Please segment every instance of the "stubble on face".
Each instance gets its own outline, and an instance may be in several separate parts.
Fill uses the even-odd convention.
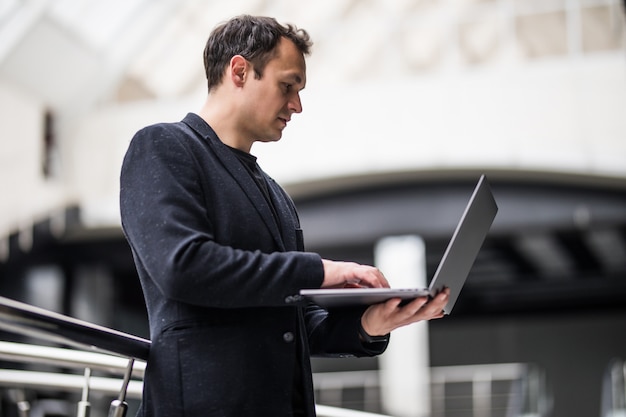
[[[277,46],[276,55],[267,64],[260,79],[252,78],[248,80],[251,84],[250,96],[249,121],[255,124],[250,127],[252,136],[250,137],[251,143],[257,141],[268,142],[280,140],[283,131],[294,113],[300,113],[302,110],[299,93],[305,86],[306,80],[306,68],[304,56],[290,40],[283,38]]]

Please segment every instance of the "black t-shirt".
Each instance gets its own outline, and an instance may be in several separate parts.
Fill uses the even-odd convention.
[[[235,148],[229,147],[241,162],[264,195],[269,206],[278,224],[280,224],[280,219],[278,216],[271,197],[266,180],[260,168],[257,163],[257,159],[255,156]]]

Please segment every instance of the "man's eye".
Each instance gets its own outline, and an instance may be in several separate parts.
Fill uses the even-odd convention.
[[[292,87],[292,85],[287,83],[283,83],[283,88],[285,92],[287,92],[291,91]]]

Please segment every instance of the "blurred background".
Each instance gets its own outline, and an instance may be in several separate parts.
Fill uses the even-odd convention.
[[[626,49],[624,1],[616,0],[233,0],[0,0],[0,295],[147,338],[147,319],[130,252],[121,232],[118,207],[119,172],[123,155],[134,133],[147,124],[177,120],[201,108],[206,92],[201,50],[214,25],[241,13],[268,15],[308,30],[315,44],[307,65],[307,87],[302,94],[304,113],[295,116],[280,142],[252,147],[262,167],[289,191],[299,208],[307,249],[331,258],[389,266],[392,287],[429,282],[481,173],[488,175],[500,210],[451,317],[394,334],[390,351],[377,359],[313,359],[318,403],[401,416],[626,416],[623,361],[626,357]],[[67,400],[46,392],[31,392],[32,401]],[[2,412],[11,416],[12,395],[2,394]],[[39,415],[68,415],[39,406]],[[411,258],[403,272],[392,272]]]

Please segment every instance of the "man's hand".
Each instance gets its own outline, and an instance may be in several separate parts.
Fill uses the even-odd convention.
[[[381,271],[377,268],[370,266],[363,265],[352,262],[342,262],[323,259],[324,274],[324,278],[322,288],[362,287],[381,288],[388,288],[389,284]]]
[[[429,301],[428,297],[419,297],[405,305],[400,306],[401,300],[397,298],[391,299],[384,303],[373,305],[366,310],[361,319],[361,324],[366,333],[371,336],[383,336],[400,327],[420,321],[440,318],[444,316],[443,309],[448,301],[449,293],[449,289],[446,288]]]

